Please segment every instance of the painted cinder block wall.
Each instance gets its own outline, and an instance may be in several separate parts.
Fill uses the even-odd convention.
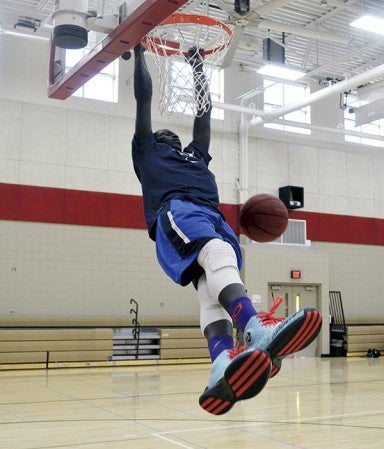
[[[141,314],[148,316],[198,316],[198,306],[193,287],[177,287],[161,272],[155,259],[154,244],[147,238],[141,209],[140,186],[134,174],[130,153],[130,143],[134,128],[133,69],[131,61],[120,65],[120,103],[112,104],[75,98],[62,101],[48,99],[46,95],[48,46],[44,41],[35,42],[3,35],[0,42],[0,192],[0,315],[124,316],[129,314],[129,298],[139,301]],[[346,315],[384,315],[384,307],[380,299],[383,283],[381,272],[384,264],[384,155],[380,149],[344,143],[342,136],[326,135],[301,136],[251,127],[249,142],[249,195],[265,192],[277,195],[280,185],[301,185],[305,191],[305,208],[291,213],[292,218],[306,219],[311,246],[305,249],[281,247],[279,252],[267,245],[249,253],[244,247],[246,269],[244,276],[251,289],[262,294],[264,308],[266,287],[272,272],[278,271],[282,277],[288,276],[293,257],[306,274],[315,268],[317,256],[321,260],[323,312],[327,312],[327,290],[342,290]],[[237,187],[239,146],[238,129],[240,116],[227,110],[224,121],[214,121],[211,149],[213,160],[211,166],[217,177],[224,213],[238,233],[237,217],[239,198]],[[238,95],[260,83],[253,75],[233,67],[225,71],[226,83],[225,102],[234,102]],[[154,106],[154,127],[172,126],[185,143],[191,136],[191,118],[161,119]],[[343,114],[335,111],[335,98],[312,105],[314,124],[329,126],[328,107],[338,122]]]

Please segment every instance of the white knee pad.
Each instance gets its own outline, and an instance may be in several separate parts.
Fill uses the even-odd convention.
[[[200,305],[200,327],[203,334],[205,329],[208,325],[217,321],[223,320],[227,320],[232,323],[231,317],[212,295],[209,291],[206,276],[205,274],[199,278],[197,289],[197,293]]]
[[[217,300],[220,293],[226,286],[235,283],[243,284],[239,274],[236,255],[234,250],[230,244],[219,239],[211,239],[201,250],[197,259],[198,263],[203,267],[206,274],[208,286],[209,290],[213,297]]]

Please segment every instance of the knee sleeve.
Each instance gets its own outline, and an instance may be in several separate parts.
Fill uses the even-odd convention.
[[[217,300],[221,291],[227,286],[234,283],[243,284],[239,272],[237,264],[237,260],[235,252],[230,244],[219,239],[211,239],[200,251],[197,259],[198,263],[203,267],[206,275],[209,290],[213,297]]]
[[[229,320],[232,325],[232,320],[230,316],[212,295],[209,290],[206,277],[205,275],[202,275],[198,281],[197,292],[198,297],[200,306],[200,327],[203,334],[205,329],[208,325],[217,321],[224,320]]]

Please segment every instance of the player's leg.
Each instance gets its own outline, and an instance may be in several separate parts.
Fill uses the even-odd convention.
[[[228,314],[211,294],[208,288],[205,273],[199,278],[197,289],[200,306],[200,323],[202,331],[207,340],[212,364],[210,376],[205,390],[199,399],[200,406],[210,413],[218,415],[228,412],[237,401],[251,398],[258,394],[264,387],[268,379],[271,368],[271,361],[269,355],[264,351],[242,347],[234,348],[232,320]]]
[[[175,199],[161,211],[157,224],[156,237],[156,250],[159,263],[167,274],[176,282],[183,285],[193,282],[198,291],[200,303],[202,320],[202,330],[208,341],[212,362],[212,370],[207,387],[199,402],[204,409],[213,414],[221,414],[227,412],[233,405],[237,401],[254,396],[263,388],[269,376],[271,368],[270,356],[264,351],[252,348],[248,350],[244,347],[239,350],[233,348],[233,336],[231,318],[209,291],[205,278],[200,276],[205,272],[196,260],[202,246],[211,239],[217,236],[210,213],[219,215],[211,209],[180,201]]]
[[[229,313],[238,329],[244,333],[244,337],[247,347],[267,351],[271,356],[273,365],[271,378],[280,370],[282,358],[306,347],[317,337],[321,327],[321,315],[315,308],[309,307],[303,309],[282,320],[276,318],[272,315],[278,305],[274,306],[269,312],[256,312],[247,294],[239,274],[239,269],[240,250],[236,241],[229,236],[231,231],[226,223],[221,223],[222,233],[227,242],[217,239],[212,240],[205,245],[200,252],[198,260],[206,272],[209,288],[212,294]],[[222,261],[230,258],[233,262],[227,262],[224,267]],[[233,250],[231,254],[230,246]]]
[[[163,210],[159,217],[157,231],[157,251],[158,259],[164,270],[175,282],[184,285],[200,277],[202,272],[198,270],[196,259],[207,275],[208,287],[213,297],[219,301],[229,314],[238,328],[245,334],[247,345],[252,349],[256,348],[270,353],[274,365],[272,375],[276,374],[280,368],[282,358],[306,347],[319,333],[321,325],[321,317],[317,309],[307,308],[292,315],[283,321],[273,318],[273,310],[266,313],[261,312],[257,313],[247,295],[239,274],[241,266],[241,253],[236,236],[219,214],[209,208],[174,199],[169,206]]]

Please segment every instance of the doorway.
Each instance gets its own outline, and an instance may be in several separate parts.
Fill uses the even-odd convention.
[[[280,296],[283,298],[281,305],[277,308],[274,314],[277,317],[285,317],[305,307],[311,307],[319,308],[319,285],[295,284],[284,284],[274,283],[272,284],[268,284],[268,306],[272,308],[273,302],[273,298]],[[319,353],[318,348],[319,344],[318,343],[319,335],[309,346],[298,352],[293,355],[295,357],[315,357]]]

